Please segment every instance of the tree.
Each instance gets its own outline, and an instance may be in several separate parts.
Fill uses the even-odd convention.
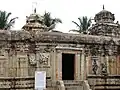
[[[0,29],[7,30],[11,29],[11,26],[12,28],[15,23],[15,20],[19,17],[13,17],[15,18],[9,19],[9,18],[12,13],[9,12],[8,14],[6,11],[0,11]]]
[[[51,16],[51,13],[49,12],[45,12],[43,16],[43,24],[47,26],[48,27],[48,31],[49,31],[55,28],[57,23],[62,23],[62,21],[58,18],[54,18],[54,20]]]
[[[86,34],[89,27],[90,27],[91,23],[91,19],[88,19],[87,16],[83,16],[82,18],[78,18],[78,19],[80,23],[79,25],[77,22],[73,21],[72,22],[77,26],[78,30],[69,30],[75,32],[82,33]]]

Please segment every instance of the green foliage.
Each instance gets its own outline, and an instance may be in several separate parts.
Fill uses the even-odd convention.
[[[13,18],[9,20],[9,18],[12,13],[8,13],[5,11],[0,11],[0,29],[7,30],[11,29],[11,26],[12,28],[15,23],[15,21],[18,17]]]
[[[88,28],[90,27],[91,23],[91,19],[88,19],[87,16],[83,16],[82,18],[78,18],[79,22],[79,25],[77,22],[73,21],[72,22],[77,26],[78,30],[69,30],[71,31],[81,33],[86,33]]]
[[[62,21],[58,18],[53,18],[51,17],[51,13],[49,12],[45,12],[43,16],[43,24],[47,26],[49,29],[47,30],[51,30],[55,28],[57,23],[62,23]]]

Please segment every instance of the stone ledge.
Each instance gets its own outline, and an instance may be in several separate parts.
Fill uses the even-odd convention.
[[[25,42],[23,41],[27,42],[25,41],[32,42],[46,42],[50,43],[48,42],[59,43],[71,43],[76,44],[74,43],[83,44],[93,44],[93,43],[97,45],[102,44],[105,42],[109,42],[111,39],[111,37],[102,36],[86,35],[82,34],[78,34],[62,33],[46,32],[37,32],[33,35],[32,35],[27,31],[7,31],[4,30],[0,31],[0,41],[10,42],[15,41],[21,41]],[[112,38],[116,45],[120,45],[120,38]]]
[[[115,78],[119,78],[120,80],[120,75],[110,75],[106,76],[102,75],[88,75],[87,78],[103,78],[107,77],[108,78],[113,78],[111,79]]]

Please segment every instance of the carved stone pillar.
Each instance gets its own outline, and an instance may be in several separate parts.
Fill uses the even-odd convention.
[[[57,79],[62,80],[62,51],[61,53],[58,49],[57,53],[56,62],[57,60],[56,67],[56,71],[58,72],[56,72],[58,76],[56,76]]]
[[[117,59],[117,75],[120,75],[120,56],[118,54]]]
[[[77,80],[78,76],[78,62],[77,57],[77,53],[75,53],[74,64],[74,80]]]
[[[55,48],[53,49],[52,50],[50,53],[51,58],[49,59],[51,59],[52,69],[51,73],[52,77],[51,75],[52,79],[51,77],[52,80],[56,80],[56,52]]]
[[[118,74],[117,73],[117,63],[119,66],[119,62],[117,62],[117,57],[115,56],[110,56],[109,59],[109,65],[108,63],[109,67],[108,65],[109,69],[109,74],[114,75]],[[118,59],[118,61],[119,61],[119,60]]]
[[[8,59],[9,66],[8,64],[9,70],[9,77],[13,77],[17,76],[17,70],[16,72],[17,65],[17,61],[16,63],[17,57],[18,56],[14,53],[13,53],[14,51],[9,52],[13,54],[12,55],[9,55],[9,61]]]
[[[8,64],[7,66],[7,61],[5,57],[4,56],[0,56],[0,76],[3,77],[8,76],[8,66],[7,68]]]
[[[58,72],[59,66],[59,62],[57,58],[58,57],[58,53],[56,53],[56,80],[58,80],[59,76],[59,70]]]
[[[106,60],[107,72],[109,75],[109,56],[106,56]]]
[[[83,51],[82,50],[81,57],[81,80],[84,80],[85,70],[85,55]]]
[[[90,72],[91,66],[90,68],[91,65],[90,60],[91,62],[90,56],[87,56],[86,59],[86,73],[87,71],[86,76],[90,74]]]
[[[28,64],[27,55],[20,55],[20,53],[17,57],[17,65],[15,69],[16,69],[17,76],[20,77],[28,76]]]
[[[76,68],[76,78],[74,79],[79,80],[80,80],[80,72],[81,74],[80,69],[80,63],[81,65],[80,60],[80,53],[76,53],[75,57],[76,56],[75,60],[76,58],[76,62],[75,66],[76,64],[75,70]]]

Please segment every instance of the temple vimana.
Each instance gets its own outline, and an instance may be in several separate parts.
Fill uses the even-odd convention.
[[[104,9],[96,14],[94,18],[95,23],[89,29],[89,34],[77,34],[58,32],[54,31],[48,32],[48,28],[42,23],[42,18],[39,14],[35,13],[31,14],[26,20],[26,24],[21,28],[23,29],[19,31],[5,30],[0,30],[0,90],[34,90],[35,78],[35,71],[46,71],[46,76],[47,74],[46,81],[47,79],[46,86],[46,90],[120,90],[120,26],[119,22],[115,22],[115,17],[113,13]]]

